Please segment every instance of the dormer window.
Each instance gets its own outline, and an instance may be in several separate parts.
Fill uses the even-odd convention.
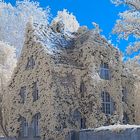
[[[35,61],[33,57],[33,55],[30,57],[28,57],[28,61],[26,67],[26,69],[33,69],[35,65]]]
[[[108,63],[104,63],[102,62],[100,66],[100,78],[106,80],[110,80],[110,71]]]
[[[19,95],[20,93],[21,99],[21,103],[25,103],[26,95],[26,86],[22,86],[24,87],[21,87],[20,91]]]

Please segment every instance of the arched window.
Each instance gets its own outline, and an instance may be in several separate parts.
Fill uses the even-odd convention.
[[[19,121],[21,122],[20,127],[20,137],[28,137],[28,124],[27,120],[23,117],[20,117]]]
[[[110,80],[110,71],[108,63],[104,63],[102,62],[100,66],[100,78],[106,80]]]
[[[34,116],[32,120],[32,126],[33,132],[33,136],[37,137],[40,136],[40,129],[39,124],[39,120],[41,116],[40,113],[38,113],[35,115]]]
[[[107,115],[112,114],[114,110],[114,103],[110,96],[108,92],[103,91],[101,94],[102,100],[102,112],[106,114]]]

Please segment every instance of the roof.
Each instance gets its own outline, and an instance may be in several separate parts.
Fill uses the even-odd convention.
[[[76,43],[79,42],[82,44],[90,39],[93,42],[98,43],[103,46],[106,44],[107,44],[107,46],[112,48],[115,49],[117,49],[116,48],[109,44],[107,40],[102,35],[95,33],[97,32],[93,29],[94,30],[88,30],[80,34],[76,33],[67,34],[62,32],[58,32],[54,31],[54,30],[51,26],[47,25],[45,25],[34,23],[33,26],[35,30],[36,36],[38,37],[38,41],[40,41],[46,47],[50,49],[62,50],[65,49],[72,49],[76,47]]]
[[[66,34],[56,32],[49,26],[42,25],[34,23],[33,26],[35,30],[35,32],[38,38],[38,40],[42,42],[44,46],[49,48],[50,49],[61,49],[71,47],[74,42],[74,37],[70,36],[69,36]]]
[[[130,124],[124,125],[117,124],[115,125],[103,126],[96,128],[91,128],[80,130],[83,131],[97,131],[95,132],[100,131],[107,131],[105,130],[114,131],[122,130],[131,129],[136,129],[140,128],[140,125],[128,125]]]
[[[77,62],[77,56],[79,52],[80,54],[80,48],[86,46],[84,45],[86,42],[90,42],[99,45],[94,45],[96,46],[111,47],[112,51],[114,49],[115,51],[115,48],[109,44],[107,40],[99,34],[93,29],[94,30],[87,30],[81,33],[70,33],[70,34],[62,32],[58,32],[54,30],[54,28],[48,25],[45,25],[34,23],[32,25],[36,38],[37,42],[40,42],[48,54],[52,56],[53,59],[54,57],[54,62],[58,64],[66,64],[80,67],[82,66],[81,62]]]

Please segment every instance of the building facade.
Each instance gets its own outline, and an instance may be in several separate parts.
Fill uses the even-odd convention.
[[[135,117],[131,111],[134,111],[135,105],[133,105],[133,101],[129,104],[131,97],[126,100],[126,91],[132,93],[126,88],[130,89],[129,85],[133,86],[128,77],[123,74],[123,66],[120,52],[106,41],[101,35],[94,30],[85,30],[84,28],[80,28],[78,32],[70,36],[64,33],[57,27],[51,27],[29,23],[28,23],[26,31],[25,42],[15,70],[13,74],[12,79],[9,84],[8,89],[10,99],[9,116],[9,121],[8,125],[9,135],[17,135],[22,140],[29,140],[32,138],[35,140],[41,139],[52,140],[63,140],[66,134],[71,130],[78,130],[87,128],[91,128],[118,123],[133,123]],[[130,111],[130,105],[132,108]]]

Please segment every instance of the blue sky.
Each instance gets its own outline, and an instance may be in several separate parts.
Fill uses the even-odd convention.
[[[45,7],[49,6],[51,8],[51,12],[53,16],[55,16],[59,10],[67,9],[68,11],[73,13],[77,18],[77,19],[80,24],[81,25],[85,25],[89,27],[91,29],[93,28],[92,23],[93,21],[99,24],[101,29],[103,30],[103,34],[108,38],[110,33],[111,33],[112,29],[114,26],[116,19],[118,19],[118,13],[124,11],[125,9],[125,7],[121,6],[122,7],[117,7],[110,2],[110,0],[38,0],[39,4],[40,2],[41,7]],[[127,41],[121,41],[118,45],[121,50],[124,51],[127,45]],[[118,43],[115,35],[112,38],[114,44]],[[15,0],[5,0],[12,3],[15,3]]]

